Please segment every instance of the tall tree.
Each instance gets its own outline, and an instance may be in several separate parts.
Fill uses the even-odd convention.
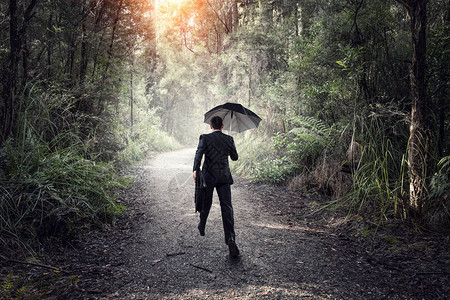
[[[3,74],[3,89],[2,96],[4,104],[2,113],[1,114],[2,119],[1,130],[1,135],[2,139],[8,138],[13,128],[16,103],[16,97],[18,93],[19,70],[20,56],[23,49],[23,45],[29,22],[33,15],[33,11],[38,1],[36,0],[31,0],[22,14],[20,11],[17,0],[9,0],[9,44],[9,64]],[[23,55],[23,60],[24,71],[27,71],[27,55]],[[23,80],[25,81],[27,74],[23,74]]]
[[[408,146],[408,156],[410,187],[410,207],[413,213],[418,217],[421,215],[424,202],[427,195],[427,179],[429,164],[430,131],[429,128],[429,107],[426,95],[426,84],[425,80],[426,64],[426,50],[427,0],[397,0],[405,7],[410,17],[410,22],[412,41],[412,62],[410,72],[411,102],[412,100],[411,113],[410,136]]]

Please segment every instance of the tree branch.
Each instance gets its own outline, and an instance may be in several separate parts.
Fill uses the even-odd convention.
[[[29,262],[12,259],[6,257],[0,254],[0,258],[4,259],[4,260],[16,263],[28,265],[40,267],[53,270],[58,272],[62,272],[67,273],[67,272],[59,268],[47,265],[36,263]]]
[[[208,4],[211,8],[217,17],[219,21],[223,24],[226,30],[227,35],[230,31],[227,25],[220,17],[218,13],[211,4],[209,0],[206,0]]]
[[[183,33],[184,45],[186,48],[187,49],[193,53],[195,54],[195,52],[190,48],[189,47],[187,44],[186,35],[187,34]]]

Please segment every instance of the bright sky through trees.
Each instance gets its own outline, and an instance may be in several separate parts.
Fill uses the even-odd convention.
[[[179,10],[182,5],[183,4],[187,2],[187,0],[155,0],[155,6],[157,11],[158,11],[160,7],[169,10],[167,11],[172,10],[175,14],[177,10]]]
[[[189,28],[195,27],[195,21],[198,9],[193,3],[192,1],[186,0],[155,0],[155,18],[156,38],[158,41],[160,37],[177,30],[181,30],[184,34],[182,43],[186,43],[186,40],[190,38],[186,34],[189,30]]]

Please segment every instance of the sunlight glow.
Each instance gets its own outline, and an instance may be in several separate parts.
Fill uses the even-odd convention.
[[[164,33],[166,30],[170,30],[174,28],[180,28],[185,31],[184,39],[184,43],[187,43],[186,39],[189,39],[186,34],[187,29],[195,27],[195,18],[192,14],[191,0],[155,0],[154,13],[155,18],[156,38],[157,41],[163,35],[167,35]]]
[[[193,16],[189,19],[188,24],[189,27],[194,27],[195,25],[195,18]]]
[[[187,2],[187,0],[156,0],[156,7],[160,6],[164,6],[174,8],[175,6],[178,10],[180,7],[182,3]]]
[[[185,0],[159,0],[163,2],[164,1],[165,1],[171,4],[182,4],[180,3],[187,1]]]

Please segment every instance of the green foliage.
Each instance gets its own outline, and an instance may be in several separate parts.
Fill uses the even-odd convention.
[[[160,152],[172,150],[180,147],[179,143],[175,139],[175,138],[168,135],[165,131],[161,130],[157,124],[151,124],[150,121],[154,116],[140,121],[133,129],[136,133],[132,135],[128,135],[128,144],[126,148],[118,153],[117,160],[118,164],[124,167],[135,162],[140,161],[146,158],[151,154],[155,152]]]
[[[238,144],[238,150],[245,152],[240,161],[232,164],[236,173],[248,175],[261,182],[284,183],[297,178],[299,183],[310,186],[337,197],[350,190],[348,195],[338,201],[348,206],[352,213],[374,213],[382,219],[393,217],[406,218],[406,207],[408,203],[408,168],[405,156],[409,133],[407,117],[410,113],[409,64],[411,53],[410,25],[404,7],[395,1],[318,1],[264,1],[240,6],[240,28],[236,31],[220,36],[221,24],[213,31],[194,37],[206,43],[189,43],[195,55],[185,51],[196,66],[191,83],[201,89],[193,92],[196,104],[203,109],[225,101],[233,101],[245,104],[264,117],[264,121],[253,135]],[[441,156],[445,156],[448,143],[448,113],[441,113],[447,106],[444,102],[448,86],[446,79],[448,26],[443,25],[445,2],[427,4],[430,10],[429,61],[428,84],[431,107],[436,112],[434,132],[439,132],[432,141],[441,140]],[[180,61],[170,66],[163,84],[168,87],[172,82],[191,91],[185,77],[180,78],[184,64]],[[442,202],[447,188],[442,177],[436,176],[430,179],[430,191],[432,196]],[[362,159],[355,165],[345,159],[347,149],[355,140],[362,146]],[[172,30],[174,41],[183,40],[180,31]],[[338,195],[333,191],[341,181],[346,181]],[[350,165],[351,174],[340,172],[343,165]],[[190,34],[195,35],[193,28],[187,28]],[[432,174],[438,170],[432,165]],[[167,61],[176,61],[172,56]],[[259,142],[255,135],[264,140]]]
[[[239,156],[239,160],[230,162],[230,167],[233,173],[240,175],[238,176],[249,177],[253,169],[257,167],[260,162],[268,157],[272,157],[272,154],[274,150],[273,146],[269,138],[261,138],[257,133],[256,129],[253,133],[246,133],[242,135],[238,135],[234,136],[235,141]]]
[[[104,222],[111,222],[114,215],[121,212],[123,208],[114,201],[112,194],[113,188],[126,187],[126,181],[118,177],[111,165],[90,160],[83,158],[74,147],[55,150],[49,149],[48,144],[36,142],[32,145],[26,145],[27,151],[23,152],[15,145],[6,144],[6,159],[10,172],[10,177],[2,180],[2,186],[0,212],[0,228],[15,236],[30,235],[31,238],[56,234],[61,230],[65,233],[75,232],[80,228]]]
[[[0,287],[0,299],[20,299],[24,298],[26,292],[30,290],[30,287],[26,285],[23,285],[22,280],[19,278],[14,278],[13,274],[9,273],[1,284]]]
[[[438,199],[445,196],[448,197],[450,194],[450,182],[449,178],[450,170],[450,156],[447,156],[440,159],[437,165],[438,169],[436,173],[432,177],[430,183],[430,191],[429,196],[430,200],[434,199]]]
[[[87,151],[87,144],[76,133],[71,124],[67,125],[62,122],[70,114],[59,105],[46,107],[40,104],[40,97],[31,99],[30,103],[19,116],[20,126],[16,136],[5,142],[0,151],[0,161],[4,172],[0,177],[1,186],[0,195],[0,228],[2,233],[0,242],[6,250],[11,238],[20,244],[50,236],[62,237],[76,233],[81,229],[112,222],[115,215],[123,211],[124,207],[116,203],[113,196],[114,189],[128,186],[127,180],[118,176],[113,165],[88,158],[95,154]],[[40,110],[40,118],[31,112]],[[40,94],[47,97],[47,101],[54,96]]]
[[[124,167],[155,152],[177,148],[179,142],[190,145],[202,130],[202,114],[213,106],[227,101],[243,103],[264,118],[259,129],[237,141],[241,159],[232,164],[233,170],[262,182],[284,183],[295,177],[305,177],[317,187],[340,181],[340,166],[345,159],[345,152],[351,141],[358,140],[363,148],[363,157],[358,167],[352,166],[353,187],[350,194],[341,200],[354,212],[377,211],[383,219],[392,214],[405,217],[403,202],[407,202],[407,167],[404,155],[408,136],[408,120],[402,117],[410,113],[408,72],[411,53],[409,20],[403,7],[395,1],[384,0],[350,1],[268,1],[262,0],[238,5],[232,1],[187,1],[181,4],[159,3],[157,11],[151,1],[111,1],[88,6],[86,2],[38,1],[30,19],[24,22],[26,4],[19,6],[17,14],[26,34],[21,38],[24,55],[17,61],[9,62],[9,25],[1,27],[0,53],[1,77],[15,76],[16,104],[10,111],[19,118],[13,125],[12,138],[0,148],[0,177],[2,184],[1,223],[11,235],[21,236],[29,223],[29,235],[34,236],[46,226],[78,227],[80,223],[93,224],[100,220],[108,220],[121,208],[114,204],[110,190],[123,185],[112,166]],[[438,157],[448,156],[448,104],[444,104],[448,93],[448,26],[445,22],[446,1],[429,2],[429,36],[427,81],[437,137],[440,147],[429,152]],[[430,211],[445,204],[448,187],[445,175],[447,163],[432,164],[430,183]],[[7,99],[2,98],[0,116],[7,113]],[[392,115],[378,115],[390,105],[394,107]],[[4,20],[8,19],[7,6],[2,5],[0,14]],[[368,118],[369,112],[378,113]],[[354,123],[352,134],[348,129]]]
[[[276,154],[276,147],[273,141],[277,138],[269,139],[265,139],[260,137],[256,132],[235,137],[239,155],[239,160],[231,163],[230,165],[232,172],[244,177],[251,177],[254,182],[265,183],[272,183],[279,184],[284,182],[292,173],[294,169],[286,157],[279,158]]]
[[[265,182],[279,184],[284,183],[293,173],[294,167],[287,157],[280,157],[282,158],[268,159],[266,158],[256,165],[254,169],[253,168],[251,172],[252,178],[255,182],[263,183]]]
[[[407,164],[405,158],[406,146],[402,152],[402,146],[406,145],[409,135],[407,130],[402,123],[402,119],[393,115],[374,114],[369,117],[358,117],[357,127],[357,138],[360,142],[362,146],[361,158],[354,170],[352,175],[353,179],[353,184],[351,192],[340,199],[341,204],[343,203],[348,207],[350,212],[364,212],[378,215],[381,221],[394,217],[407,218],[407,208],[404,202],[407,192],[408,177],[407,174]],[[392,122],[396,118],[398,123]],[[385,122],[390,118],[391,122]]]
[[[353,79],[359,75],[363,70],[363,66],[359,61],[361,54],[363,54],[364,48],[361,46],[355,48],[351,48],[347,46],[348,47],[344,47],[341,51],[343,52],[344,56],[342,60],[338,60],[336,63],[342,68],[342,70],[347,72],[347,74],[348,78],[352,80]]]
[[[429,185],[429,191],[428,198],[426,202],[426,218],[430,226],[436,229],[446,231],[450,225],[450,180],[449,176],[450,172],[450,156],[446,156],[439,160],[437,166],[437,170],[431,177]]]
[[[31,275],[29,274],[21,275],[10,273],[0,282],[0,299],[4,300],[11,299],[24,299],[35,300],[46,298],[50,295],[57,298],[69,298],[73,293],[77,283],[80,280],[75,276],[70,276],[64,275],[56,270],[54,271]]]
[[[338,155],[341,148],[336,146],[341,133],[334,127],[330,127],[322,121],[312,117],[297,116],[292,118],[291,121],[293,128],[288,132],[289,141],[285,148],[291,159],[298,167],[300,171],[308,170],[309,169],[316,164],[317,160],[325,154],[325,152],[329,153],[334,152]]]
[[[325,155],[338,154],[341,149],[337,145],[340,135],[338,130],[334,127],[330,127],[316,118],[298,116],[290,119],[289,122],[293,128],[287,133],[276,133],[270,141],[265,140],[259,143],[254,140],[250,140],[238,145],[240,151],[244,150],[245,152],[254,154],[244,158],[244,163],[249,165],[247,173],[251,175],[253,180],[257,182],[265,182],[279,184],[284,183],[296,175],[303,173],[309,173],[313,172],[318,160]],[[246,150],[250,148],[252,152]],[[268,145],[273,145],[273,147],[267,146]]]

